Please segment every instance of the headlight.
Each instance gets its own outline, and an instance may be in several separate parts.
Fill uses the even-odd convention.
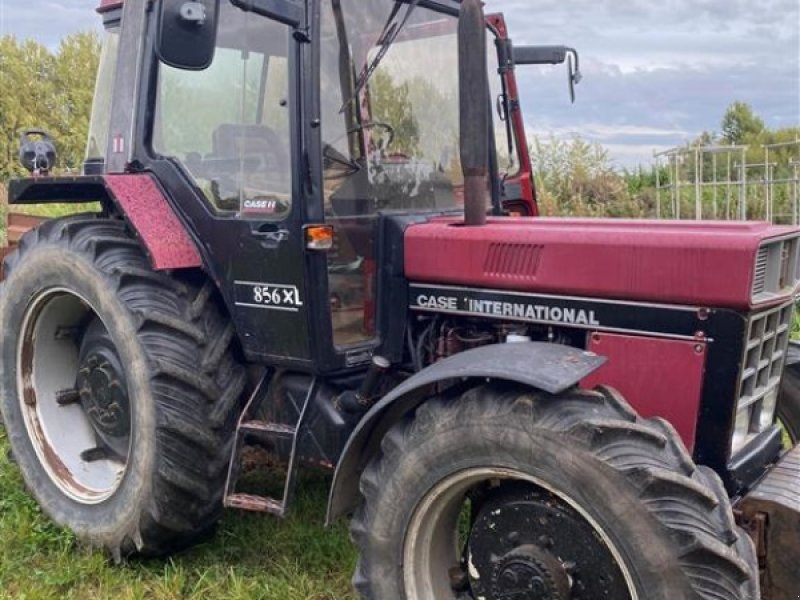
[[[732,448],[734,453],[741,449],[748,440],[750,432],[752,417],[752,406],[748,406],[737,413],[732,440]]]
[[[762,401],[761,410],[759,420],[759,431],[762,432],[770,428],[774,423],[779,393],[778,388],[774,388],[768,392]]]

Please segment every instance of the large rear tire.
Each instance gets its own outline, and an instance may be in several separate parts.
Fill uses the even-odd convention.
[[[222,513],[225,481],[245,375],[232,350],[233,330],[217,303],[214,287],[202,278],[153,272],[140,246],[121,221],[82,216],[48,222],[22,239],[19,250],[6,259],[7,278],[0,290],[0,406],[14,454],[26,484],[45,512],[57,523],[68,528],[91,545],[107,548],[116,558],[135,553],[158,556],[188,546],[213,527]]]
[[[514,388],[487,384],[456,397],[430,399],[410,418],[392,428],[383,441],[382,452],[364,471],[360,487],[365,500],[352,521],[352,537],[362,554],[353,581],[358,592],[367,600],[412,600],[572,598],[745,600],[758,597],[757,568],[751,540],[735,526],[729,502],[719,478],[710,470],[695,466],[670,424],[659,420],[643,421],[611,391],[602,393],[574,390],[558,397]]]

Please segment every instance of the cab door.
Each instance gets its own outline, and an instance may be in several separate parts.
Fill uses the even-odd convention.
[[[302,153],[301,109],[304,95],[298,75],[305,45],[293,35],[294,29],[278,21],[240,9],[229,0],[221,0],[215,57],[207,69],[196,71],[176,69],[152,60],[150,78],[154,83],[149,104],[151,112],[143,118],[150,130],[146,140],[147,168],[153,171],[192,231],[204,257],[205,266],[224,297],[248,360],[310,369],[312,364],[308,314],[312,307],[305,275],[303,185],[298,176]]]

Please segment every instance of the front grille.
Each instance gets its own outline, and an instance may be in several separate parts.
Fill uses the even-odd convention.
[[[752,290],[752,303],[758,303],[773,300],[776,296],[789,293],[798,285],[798,255],[800,251],[800,238],[792,237],[767,242],[759,248],[757,253]]]
[[[733,446],[734,451],[743,446],[751,439],[772,425],[776,401],[789,342],[792,322],[794,317],[794,299],[783,305],[752,315],[749,320],[741,374],[740,377],[737,413],[745,427],[745,431],[739,431],[735,434]]]
[[[793,313],[793,301],[783,306],[752,316],[749,325],[746,349],[741,381],[739,407],[741,408],[759,401],[768,392],[779,385],[788,344]]]

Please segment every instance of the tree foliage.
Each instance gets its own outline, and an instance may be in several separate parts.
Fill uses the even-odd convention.
[[[750,139],[757,137],[766,130],[764,121],[754,113],[752,108],[749,104],[742,102],[734,102],[727,110],[723,118],[721,126],[722,141],[731,145],[736,145],[745,144]]]
[[[540,207],[545,215],[564,215],[588,217],[606,217],[643,216],[643,210],[630,192],[626,176],[615,170],[607,150],[598,144],[588,142],[578,137],[563,141],[552,137],[547,140],[535,140],[532,148],[533,164]]]
[[[663,186],[670,183],[674,177],[671,166],[663,164],[659,169],[643,168],[621,171],[615,168],[607,152],[601,145],[590,143],[577,137],[570,139],[533,140],[532,155],[540,206],[545,214],[602,217],[655,217],[657,212],[658,195],[656,189],[656,178]],[[770,130],[748,104],[735,101],[726,111],[721,122],[721,133],[705,131],[687,146],[689,159],[680,163],[679,176],[683,186],[680,193],[681,216],[694,215],[695,195],[694,182],[736,181],[741,175],[735,164],[743,158],[738,152],[731,154],[731,168],[725,154],[703,154],[702,173],[692,159],[695,148],[714,145],[738,145],[749,146],[745,153],[748,181],[756,183],[747,189],[751,217],[764,218],[765,145],[792,142],[800,139],[800,127]],[[771,176],[773,180],[786,180],[795,176],[790,161],[796,158],[797,144],[770,149]],[[724,216],[716,211],[716,201],[726,193],[724,186],[715,195],[713,186],[703,191],[703,204],[714,204],[714,210],[707,213],[711,218]],[[774,186],[772,196],[776,204],[786,204],[789,186]],[[666,215],[663,205],[671,198],[671,190],[662,191],[662,216]]]
[[[18,162],[20,133],[26,129],[37,128],[47,130],[56,141],[59,155],[58,167],[65,172],[79,171],[83,162],[100,48],[99,37],[93,32],[73,34],[65,38],[55,52],[32,40],[21,41],[12,36],[0,37],[0,139],[0,182],[25,173]]]

